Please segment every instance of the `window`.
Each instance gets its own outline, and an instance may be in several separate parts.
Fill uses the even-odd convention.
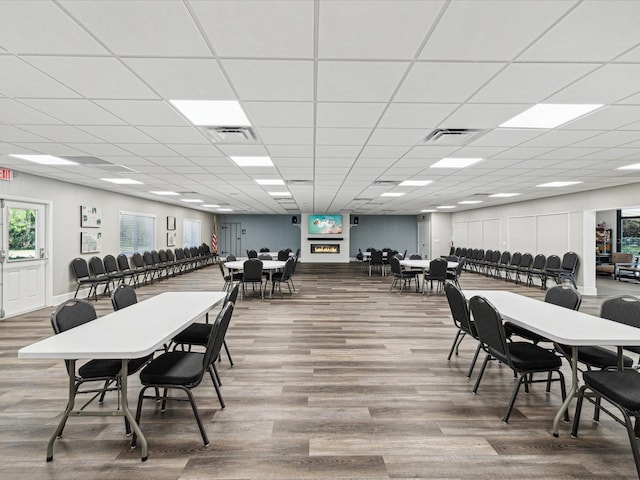
[[[201,245],[201,226],[200,221],[184,219],[183,224],[183,239],[185,248],[193,247],[197,247]]]
[[[129,255],[135,252],[143,252],[147,250],[153,250],[155,243],[155,216],[149,215],[120,212],[120,252]]]
[[[631,253],[636,254],[640,253],[640,217],[628,217],[621,219],[621,251],[624,253]]]
[[[36,237],[37,211],[33,209],[15,208],[9,207],[9,212],[8,261],[27,260],[36,259]]]

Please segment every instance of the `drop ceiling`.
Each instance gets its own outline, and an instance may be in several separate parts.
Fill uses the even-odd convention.
[[[32,1],[0,1],[0,165],[17,171],[204,210],[214,210],[180,202],[185,197],[233,209],[234,213],[273,214],[344,211],[363,214],[412,214],[441,205],[456,205],[456,211],[640,182],[640,172],[616,169],[640,161],[640,1],[592,1],[312,1]],[[224,144],[192,124],[171,105],[168,100],[238,100],[258,139],[244,144]],[[605,105],[591,114],[554,129],[503,129],[499,125],[537,103],[580,103]],[[99,159],[72,166],[42,166],[14,158],[10,154],[42,154]],[[456,141],[424,142],[435,129],[468,129],[480,131]],[[443,157],[481,157],[483,161],[463,169],[429,169]],[[238,167],[228,156],[271,156],[274,167]],[[255,179],[283,179],[291,198],[273,197]],[[101,161],[119,167],[111,176],[139,180],[139,185],[113,185],[100,180],[108,169]],[[560,190],[535,187],[553,180],[583,182]],[[428,186],[398,187],[405,180],[429,180]],[[148,192],[170,190],[183,194],[178,197],[160,197]],[[520,192],[512,198],[490,198],[489,193]],[[393,192],[405,192],[401,197],[380,197]],[[469,200],[483,200],[478,204],[457,204]]]

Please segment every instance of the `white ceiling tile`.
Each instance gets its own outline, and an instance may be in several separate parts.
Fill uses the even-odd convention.
[[[421,55],[421,59],[483,61],[487,60],[500,61],[510,60],[547,28],[574,3],[570,1],[556,1],[552,2],[526,1],[511,2],[490,0],[477,1],[473,0],[459,1],[450,3],[430,38]]]
[[[105,155],[109,155],[125,157],[132,154],[131,153],[112,143],[89,143],[75,144],[71,142],[66,144],[67,145],[92,156],[97,156],[106,160]],[[143,162],[147,161],[141,160]]]
[[[187,8],[182,2],[170,2],[159,0],[111,0],[107,2],[64,0],[61,4],[116,55],[183,56],[199,56],[211,54]]]
[[[378,121],[382,112],[387,104],[383,103],[319,103],[317,106],[317,118],[316,123],[317,127],[373,127]]]
[[[313,128],[274,128],[262,127],[257,130],[263,142],[268,145],[307,145],[312,142],[313,136]]]
[[[609,148],[621,146],[631,142],[638,141],[640,140],[640,131],[609,131],[589,138],[571,145],[574,147],[592,147]]]
[[[313,97],[313,61],[267,60],[223,60],[223,66],[227,71],[242,101],[260,101],[269,100],[292,101],[311,101]]]
[[[551,146],[549,147],[517,147],[509,148],[491,157],[497,159],[530,159],[535,158],[548,152],[555,150],[556,147]]]
[[[25,58],[28,62],[75,91],[88,98],[149,99],[158,98],[155,94],[115,58],[90,57],[30,56]]]
[[[57,143],[16,143],[15,145],[28,151],[55,156],[80,156],[84,155],[84,152],[68,145]],[[14,150],[10,153],[21,153]]]
[[[504,65],[499,63],[484,63],[478,62],[452,63],[422,62],[415,64],[407,76],[395,97],[395,101],[404,102],[429,102],[462,103],[485,84],[488,80],[500,70]]]
[[[365,128],[316,128],[316,143],[318,146],[329,145],[364,145],[371,133],[371,129]]]
[[[78,127],[83,130],[107,142],[119,145],[127,143],[154,143],[155,140],[138,129],[130,126],[93,126],[90,125]]]
[[[436,159],[446,157],[452,155],[460,146],[438,146],[418,144],[404,155],[408,158],[423,158]]]
[[[524,53],[519,59],[530,61],[570,61],[574,62],[607,61],[619,55],[640,42],[640,31],[637,27],[637,20],[640,16],[640,3],[621,0],[609,0],[605,2],[599,1],[590,1],[581,3]]]
[[[3,73],[0,76],[0,93],[6,96],[18,98],[77,98],[79,95],[54,79],[50,77],[18,58],[11,56],[0,56],[0,71]]]
[[[316,148],[316,155],[319,157],[355,157],[360,151],[362,147],[357,145],[353,146],[324,145],[318,145]]]
[[[28,101],[20,103],[14,100],[7,98],[0,98],[0,123],[17,125],[34,124],[60,124],[60,121],[35,109],[30,107]]]
[[[140,127],[141,130],[159,142],[166,144],[199,144],[208,145],[210,142],[201,131],[194,127],[152,126],[148,126],[146,127]]]
[[[525,147],[561,147],[566,145],[570,145],[596,135],[600,132],[584,130],[586,131],[556,130],[552,130],[522,144]]]
[[[509,65],[469,100],[475,103],[540,103],[550,96],[598,67],[598,64],[550,63],[514,63]],[[536,78],[536,82],[527,82],[532,78]],[[528,88],[522,88],[525,83]]]
[[[81,99],[25,99],[24,103],[46,114],[56,118],[63,122],[74,125],[124,125],[123,121],[110,113],[92,101]]]
[[[371,136],[367,145],[401,146],[405,146],[410,147],[422,141],[429,132],[421,129],[407,129],[377,128]]]
[[[599,109],[564,126],[563,129],[601,130],[611,130],[623,127],[628,128],[627,126],[636,122],[640,119],[640,106],[612,105]]]
[[[218,145],[218,149],[226,156],[262,156],[267,155],[267,151],[265,150],[264,146],[260,145]]]
[[[244,102],[243,105],[245,112],[250,120],[252,125],[259,127],[313,127],[313,121],[314,107],[312,102]]]
[[[279,0],[261,1],[213,1],[192,1],[190,4],[218,56],[225,57],[273,57],[306,58],[313,57],[314,2],[310,0],[284,1]]]
[[[23,126],[22,128],[35,134],[49,139],[56,142],[67,143],[65,142],[90,143],[98,141],[98,138],[86,132],[74,127],[65,125],[36,125],[32,126]]]
[[[460,104],[442,104],[412,103],[391,103],[380,121],[379,127],[386,128],[414,128],[433,129],[442,123]]]
[[[134,126],[186,126],[190,124],[165,101],[157,100],[97,100],[94,102],[102,107],[127,123]]]
[[[497,104],[465,104],[459,108],[448,117],[442,127],[449,128],[488,129],[495,128],[528,108],[528,105],[510,104],[503,105]]]
[[[317,100],[323,102],[385,102],[389,101],[408,65],[404,62],[360,62],[318,61]]]
[[[139,77],[165,100],[235,100],[236,96],[215,59],[149,58],[124,58],[124,63],[136,73]]]
[[[216,147],[210,144],[174,144],[170,142],[163,142],[170,148],[180,154],[189,157],[205,157],[209,158],[216,157],[222,157],[222,155]]]
[[[470,145],[477,146],[502,146],[509,147],[520,144],[541,135],[546,132],[532,129],[509,129],[500,128],[496,129],[490,130],[476,139],[475,138],[471,140]]]
[[[614,103],[636,93],[640,92],[640,86],[637,81],[640,76],[640,64],[607,64],[549,98],[545,103],[574,103],[597,104],[607,104]]]
[[[268,151],[272,157],[272,159],[292,157],[299,158],[308,158],[313,157],[314,149],[312,145],[266,145]]]
[[[155,143],[144,144],[142,143],[130,143],[128,144],[122,144],[121,147],[126,150],[132,153],[137,155],[150,157],[157,156],[164,156],[177,155],[177,153],[163,145]]]
[[[408,152],[409,148],[406,146],[380,146],[367,144],[363,149],[360,155],[361,158],[371,158],[369,159],[379,158],[392,159],[399,158]]]
[[[10,125],[4,125],[0,124],[0,138],[5,142],[11,143],[20,142],[49,142],[46,138],[26,130],[22,128],[17,128]]]
[[[48,1],[9,1],[5,0],[0,3],[0,43],[7,51],[17,54],[43,53],[52,54],[107,54],[106,50],[61,9],[55,3]]]
[[[420,45],[429,31],[444,2],[440,1],[425,2],[414,0],[379,1],[371,2],[360,0],[352,2],[320,2],[318,55],[322,58],[405,59],[412,59],[416,54]]]
[[[536,159],[543,159],[566,160],[574,159],[582,157],[586,155],[592,154],[602,149],[597,148],[574,147],[568,147],[564,148],[559,148],[549,152],[539,155]]]

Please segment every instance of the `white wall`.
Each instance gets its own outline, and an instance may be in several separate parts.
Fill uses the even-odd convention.
[[[72,259],[81,256],[87,259],[94,255],[102,257],[107,254],[117,255],[119,251],[119,212],[123,211],[156,215],[155,249],[167,249],[166,226],[166,216],[176,216],[176,247],[183,246],[182,227],[184,219],[197,220],[201,222],[202,242],[209,244],[213,230],[214,214],[110,192],[69,183],[56,181],[37,176],[14,172],[14,180],[10,182],[0,182],[0,197],[39,200],[52,202],[52,248],[49,254],[49,266],[52,270],[53,286],[53,297],[50,303],[55,305],[70,292],[74,292],[76,284],[69,266]],[[97,254],[80,255],[80,234],[82,230],[102,232],[101,252]],[[80,209],[82,205],[96,207],[102,210],[102,229],[81,229],[80,224]]]

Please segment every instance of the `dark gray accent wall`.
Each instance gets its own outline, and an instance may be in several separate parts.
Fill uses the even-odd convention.
[[[375,216],[371,215],[357,215],[359,219],[358,225],[351,227],[350,236],[350,256],[353,257],[358,253],[358,247],[364,251],[369,247],[373,247],[377,249],[388,247],[403,253],[405,248],[409,254],[417,251],[417,221],[415,215],[409,215],[405,216],[393,215],[388,216],[384,215]],[[354,214],[351,218],[353,222]]]
[[[300,226],[291,224],[292,215],[220,215],[218,219],[218,227],[226,223],[239,223],[241,228],[242,255],[246,255],[245,251],[248,249],[254,249],[258,252],[261,247],[267,247],[273,251],[277,251],[281,249],[290,248],[295,252],[300,246]]]

